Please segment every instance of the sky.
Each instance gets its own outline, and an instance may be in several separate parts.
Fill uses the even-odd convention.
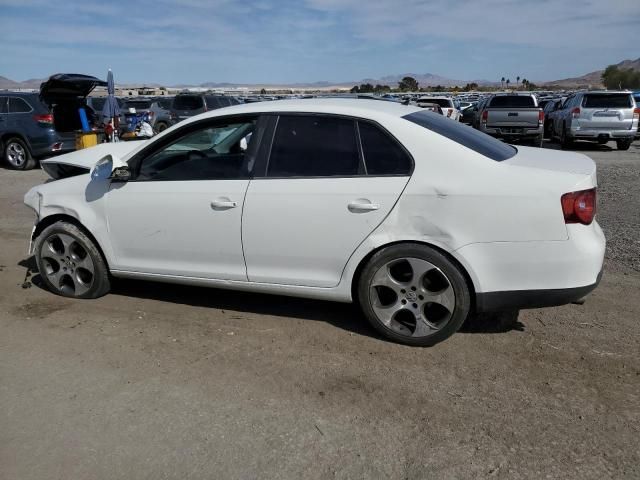
[[[0,0],[0,75],[16,80],[47,77],[54,73],[83,73],[105,78],[108,67],[113,69],[116,83],[154,82],[169,85],[211,82],[256,83],[344,82],[404,73],[431,73],[458,80],[499,80],[503,76],[514,79],[518,76],[534,81],[551,80],[581,75],[620,61],[640,57],[640,0],[227,0],[100,0]]]

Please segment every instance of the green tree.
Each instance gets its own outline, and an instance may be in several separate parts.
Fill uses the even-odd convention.
[[[632,69],[621,69],[614,65],[610,65],[605,70],[602,75],[603,82],[608,89],[633,89],[640,88],[640,72]]]
[[[267,93],[266,89],[264,88],[262,88],[260,92],[261,95],[266,95]]]
[[[405,76],[399,83],[399,89],[402,91],[418,91],[419,89],[419,85],[416,79],[412,77],[408,76]]]
[[[501,88],[504,88],[505,77],[503,76],[501,79]]]
[[[507,78],[506,81],[506,86],[508,90],[509,86],[509,85],[511,81],[509,81],[511,80]]]
[[[520,76],[517,76],[517,81],[516,83],[517,87],[515,88],[519,88],[520,86]]]

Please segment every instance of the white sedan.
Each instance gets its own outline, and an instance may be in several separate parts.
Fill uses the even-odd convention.
[[[422,109],[390,102],[349,99],[313,99],[246,104],[208,112],[181,123],[148,141],[101,145],[44,161],[43,168],[58,180],[30,189],[24,202],[38,215],[31,241],[40,273],[50,291],[73,298],[95,298],[107,293],[114,276],[359,303],[369,322],[386,337],[410,345],[432,345],[452,335],[470,314],[566,304],[581,299],[599,283],[605,248],[604,234],[595,220],[596,174],[594,162],[582,154],[506,145],[467,126]]]

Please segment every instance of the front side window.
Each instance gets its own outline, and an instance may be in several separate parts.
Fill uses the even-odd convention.
[[[314,115],[284,115],[279,117],[267,169],[267,177],[315,177],[352,176],[364,173],[361,165],[355,130],[355,121],[348,119],[328,116]]]
[[[255,120],[236,121],[204,127],[188,133],[172,142],[143,160],[136,180],[143,181],[159,181],[237,179],[248,178],[250,173],[245,162],[245,156],[250,145],[255,125]]]
[[[9,97],[9,113],[27,113],[32,111],[31,106],[21,98],[13,97]]]
[[[366,170],[368,175],[409,175],[412,168],[412,160],[404,150],[397,142],[375,125],[365,122],[358,122],[360,137]]]
[[[7,114],[8,112],[8,97],[0,97],[0,114]]]

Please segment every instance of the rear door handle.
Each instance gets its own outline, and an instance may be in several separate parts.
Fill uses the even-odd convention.
[[[381,207],[379,204],[373,203],[368,200],[364,199],[359,199],[349,203],[348,206],[349,211],[354,212],[364,212],[377,210]]]
[[[224,210],[234,208],[238,206],[238,203],[235,201],[233,201],[226,197],[222,197],[211,202],[211,207],[215,210]]]

